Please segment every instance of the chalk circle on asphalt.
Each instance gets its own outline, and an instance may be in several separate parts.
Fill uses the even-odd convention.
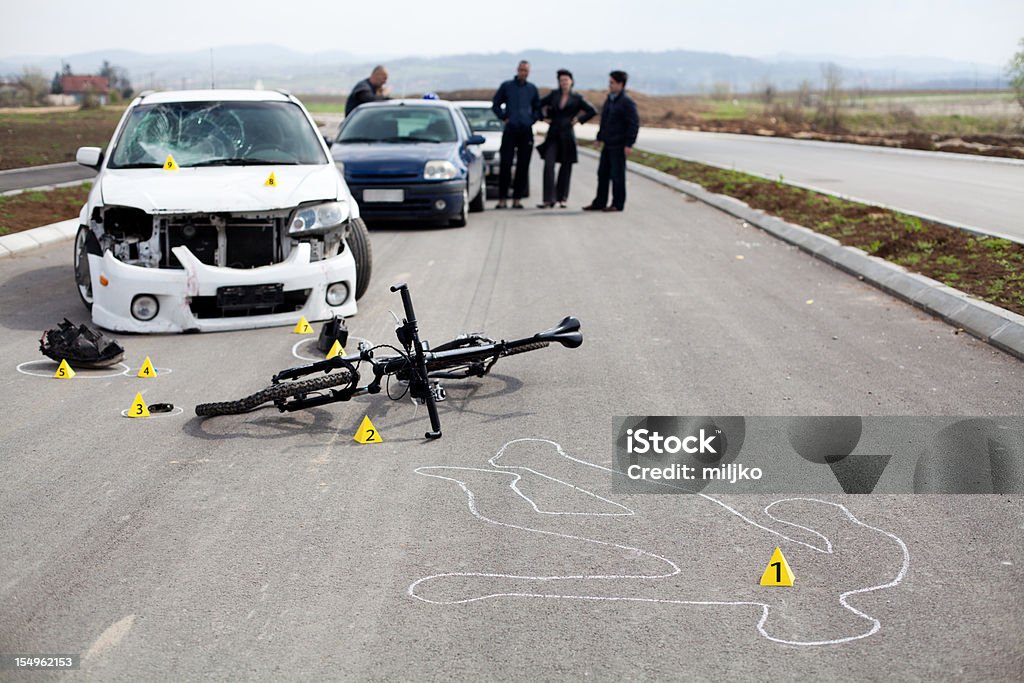
[[[126,375],[132,371],[125,363],[118,363],[108,368],[99,369],[87,368],[77,368],[71,365],[75,372],[75,379],[96,379],[117,377]],[[55,375],[60,362],[49,360],[37,360],[21,363],[16,368],[17,372],[25,375],[50,379]]]
[[[153,367],[154,377],[158,377],[161,375],[171,374],[174,370],[167,368]],[[131,368],[124,374],[129,374],[133,377],[137,377],[138,373],[141,369],[141,365],[139,368]]]
[[[139,421],[158,418],[178,416],[184,413],[184,409],[180,406],[176,406],[170,411],[165,413],[161,412],[152,413],[147,417],[140,417],[130,418]],[[129,418],[129,412],[132,408],[128,408],[121,411],[121,417]]]
[[[292,348],[292,354],[296,359],[309,362],[316,362],[325,360],[324,356],[312,357],[302,354],[310,352],[302,347],[311,344],[315,347],[317,340],[312,338],[305,338],[295,343]],[[360,342],[370,342],[365,339],[350,334],[348,347],[357,348]],[[351,351],[346,348],[346,354],[351,355]]]

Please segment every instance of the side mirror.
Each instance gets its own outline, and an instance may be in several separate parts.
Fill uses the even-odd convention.
[[[486,138],[483,136],[478,134],[474,134],[469,137],[466,141],[466,145],[481,145],[486,142]]]
[[[78,164],[98,170],[103,161],[103,150],[98,147],[80,147],[76,153],[76,161]]]
[[[324,135],[322,136],[328,148],[330,148],[333,146],[334,140],[328,136]]]

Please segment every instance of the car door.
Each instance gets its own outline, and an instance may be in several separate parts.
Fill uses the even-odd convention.
[[[466,144],[466,140],[473,135],[472,129],[461,109],[457,107],[452,107],[459,133],[461,153],[468,170],[469,178],[469,195],[471,199],[476,197],[478,192],[482,192],[482,185],[484,181],[483,166],[483,153],[480,145],[472,145]]]

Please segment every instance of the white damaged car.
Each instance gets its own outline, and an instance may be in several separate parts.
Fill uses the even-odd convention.
[[[81,216],[74,251],[75,280],[83,302],[91,309],[93,322],[110,330],[133,332],[187,332],[293,325],[303,316],[310,321],[356,314],[356,303],[368,286],[372,263],[368,233],[350,193],[310,115],[296,98],[278,91],[198,90],[144,94],[133,101],[118,124],[106,155],[99,147],[79,148],[76,161],[99,171]]]

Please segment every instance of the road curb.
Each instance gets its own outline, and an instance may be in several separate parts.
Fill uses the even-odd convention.
[[[837,240],[800,225],[793,224],[755,209],[735,198],[713,193],[696,184],[629,160],[626,167],[632,172],[693,197],[711,206],[743,220],[786,242],[794,245],[831,265],[857,277],[1024,361],[1024,317],[975,298],[963,292],[852,247],[842,245]],[[593,158],[599,158],[599,153],[582,147],[581,152]]]
[[[45,246],[74,238],[78,227],[78,219],[74,218],[52,224],[14,233],[8,235],[0,236],[0,259],[33,250]]]

